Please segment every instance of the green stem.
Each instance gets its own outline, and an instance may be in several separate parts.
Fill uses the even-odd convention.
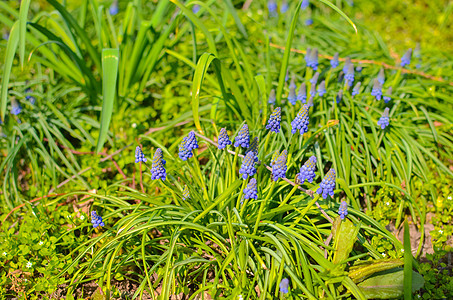
[[[203,193],[204,196],[206,201],[209,201],[209,197],[207,192],[207,188],[202,175],[200,166],[195,151],[194,152],[194,157],[193,155],[195,166],[196,164],[196,169],[198,174],[200,183]]]
[[[284,205],[285,205],[295,192],[298,188],[297,184],[296,186],[294,186],[290,192],[285,198],[279,205],[278,207],[280,207]]]
[[[242,198],[244,189],[246,188],[247,180],[243,180],[242,187],[236,202],[236,209],[239,210],[241,199]]]
[[[239,150],[240,147],[236,147],[233,163],[232,172],[232,178],[234,182],[236,179],[236,171],[235,169],[237,162]]]
[[[277,181],[273,181],[269,191],[264,201],[261,203],[257,218],[255,224],[253,235],[255,235],[257,231],[259,223],[261,219],[265,205],[270,197],[275,186],[276,182]]]

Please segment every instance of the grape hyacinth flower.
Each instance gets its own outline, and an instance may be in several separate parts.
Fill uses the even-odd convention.
[[[382,94],[382,86],[376,78],[374,81],[373,87],[371,93],[372,96],[375,96],[376,100],[381,100]]]
[[[34,105],[36,101],[36,98],[34,96],[30,95],[32,93],[32,89],[31,88],[27,88],[25,91],[27,95],[25,96],[26,100],[30,101],[30,104]]]
[[[276,101],[276,98],[275,89],[272,89],[270,92],[269,96],[268,101],[269,104],[274,105]]]
[[[337,51],[334,56],[330,61],[330,64],[332,68],[335,68],[339,66],[339,54]]]
[[[91,214],[91,223],[93,224],[93,228],[101,227],[105,226],[105,225],[101,216],[97,215],[97,213],[96,211],[92,211]]]
[[[301,9],[304,10],[309,6],[309,0],[303,0],[301,4]]]
[[[285,77],[285,84],[289,79],[289,69],[287,69]]]
[[[268,10],[270,15],[273,16],[278,15],[276,14],[277,10],[277,3],[273,0],[269,0],[267,6],[268,6]]]
[[[353,64],[350,64],[348,70],[345,75],[344,79],[345,79],[348,86],[352,86],[352,85],[354,81],[354,68]]]
[[[253,152],[255,157],[255,162],[259,161],[258,160],[258,147],[259,141],[258,137],[255,137],[251,143],[250,142],[250,147],[247,149],[246,154],[249,152]]]
[[[190,197],[190,193],[187,185],[184,185],[184,187],[182,193],[182,199],[185,200],[189,199]]]
[[[273,111],[269,118],[268,123],[266,126],[266,129],[270,129],[269,130],[274,132],[277,133],[280,131],[281,115],[281,109],[280,107],[276,107]]]
[[[337,104],[341,102],[343,95],[343,90],[339,90],[336,96],[336,102]]]
[[[299,130],[301,135],[308,131],[309,117],[308,113],[309,109],[309,105],[303,105],[296,117],[291,123],[292,128],[291,133],[294,134]]]
[[[383,68],[381,68],[377,78],[380,84],[383,85],[384,85],[385,81],[385,73]]]
[[[349,68],[349,67],[352,63],[351,64],[351,60],[348,56],[345,60],[345,62],[342,70],[345,75],[348,72]]]
[[[308,57],[307,66],[311,68],[315,71],[317,70],[318,66],[318,50],[319,49],[315,48],[310,52],[310,56]]]
[[[21,113],[22,109],[22,108],[18,101],[14,98],[12,98],[11,103],[11,112],[13,115],[17,115]]]
[[[359,73],[362,72],[363,67],[360,63],[356,68],[355,70]]]
[[[284,293],[282,294],[286,294],[290,291],[288,290],[289,284],[289,279],[285,278],[283,278],[280,283],[279,288],[280,288],[280,292]]]
[[[218,140],[218,149],[222,149],[227,148],[225,147],[232,144],[232,143],[229,139],[226,128],[221,128]]]
[[[166,170],[164,166],[166,162],[163,158],[163,153],[161,149],[157,148],[154,155],[151,170],[151,179],[154,180],[160,179],[165,180],[166,178]]]
[[[310,90],[310,94],[311,98],[315,97],[317,93],[316,86],[315,84],[312,84]]]
[[[300,184],[303,184],[306,180],[310,183],[312,183],[316,175],[315,174],[316,164],[317,160],[315,156],[311,156],[304,164],[300,169],[300,174],[299,172],[296,176]]]
[[[313,23],[313,19],[310,18],[306,20],[305,23],[306,26],[311,26]]]
[[[109,9],[110,16],[111,14],[112,16],[118,14],[119,10],[118,4],[118,0],[114,0]]]
[[[306,87],[305,83],[302,83],[299,88],[297,96],[297,100],[303,102],[301,103],[305,103],[307,98]]]
[[[284,178],[286,177],[287,165],[287,151],[283,150],[279,155],[277,150],[277,155],[274,154],[273,162],[271,163],[272,167],[272,170],[273,180],[276,181],[280,178]]]
[[[254,176],[252,175],[256,174],[255,159],[255,155],[253,151],[249,151],[244,158],[240,169],[239,172],[242,176],[243,179],[247,179],[249,175],[250,176]]]
[[[361,82],[358,82],[354,87],[351,94],[353,96],[358,95],[360,92]]]
[[[411,47],[410,49],[408,49],[401,59],[401,67],[404,67],[405,65],[409,65],[411,60],[412,51]]]
[[[343,200],[340,205],[339,210],[339,212],[338,212],[341,219],[341,220],[345,220],[344,219],[348,213],[348,207],[347,202]]]
[[[285,13],[288,11],[289,6],[287,2],[285,0],[281,5],[280,9],[280,13],[284,14]]]
[[[196,14],[200,11],[201,6],[200,8],[200,5],[196,4],[192,7],[192,11],[195,15]]]
[[[246,124],[244,124],[240,130],[238,134],[235,138],[235,141],[234,146],[237,147],[241,146],[241,147],[245,148],[249,148],[250,141],[248,125]]]
[[[295,92],[296,86],[295,81],[294,77],[293,77],[289,86],[289,93],[287,98],[289,102],[293,105],[297,104],[296,103],[297,98],[296,97],[296,90]]]
[[[179,146],[179,157],[183,160],[185,161],[193,156],[192,150],[198,148],[198,144],[196,139],[195,134],[192,130],[188,135],[187,137],[184,137],[180,145]]]
[[[186,144],[185,146],[187,150],[191,151],[198,148],[199,147],[196,138],[194,131],[190,131],[187,137]]]
[[[138,146],[136,147],[135,158],[135,163],[144,162],[148,161],[147,160],[144,156],[144,154],[141,149],[140,146]]]
[[[315,98],[311,97],[310,97],[307,103],[307,104],[309,107],[313,107],[314,104],[313,99]]]
[[[317,84],[320,73],[318,72],[317,71],[311,79],[310,78],[310,83],[313,84]]]
[[[387,90],[386,94],[388,95],[383,96],[383,99],[385,103],[389,103],[387,102],[391,101],[392,87],[389,87]]]
[[[321,183],[319,188],[317,189],[316,193],[320,195],[322,194],[323,199],[326,199],[329,194],[332,198],[334,196],[334,192],[336,179],[336,175],[335,171],[332,167],[323,179]]]
[[[378,121],[377,124],[378,125],[382,128],[380,129],[385,129],[388,125],[389,127],[389,109],[387,106],[384,111],[382,115]]]
[[[322,96],[325,95],[326,91],[325,82],[325,80],[323,80],[318,87],[317,91],[320,97],[324,97]]]
[[[243,192],[244,194],[244,199],[257,199],[257,182],[255,178],[252,178],[246,187]]]
[[[311,51],[312,51],[311,48],[307,48],[304,58],[305,61],[308,66],[309,57],[310,59]]]

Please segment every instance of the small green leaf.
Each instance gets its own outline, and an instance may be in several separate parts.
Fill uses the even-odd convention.
[[[355,226],[352,222],[345,218],[341,223],[337,232],[335,236],[335,251],[333,259],[333,263],[339,264],[346,260],[349,256],[349,255],[352,250],[354,244],[357,239],[357,235],[361,226]],[[342,268],[346,267],[344,264]]]

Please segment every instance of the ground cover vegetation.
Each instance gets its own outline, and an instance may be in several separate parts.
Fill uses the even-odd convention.
[[[452,263],[453,101],[451,15],[453,5],[439,1],[417,1],[406,10],[403,2],[378,3],[366,1],[159,1],[35,1],[0,1],[1,53],[0,135],[1,163],[0,295],[4,298],[39,299],[221,299],[448,299],[453,297]]]

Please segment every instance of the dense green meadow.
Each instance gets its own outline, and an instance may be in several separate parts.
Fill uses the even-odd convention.
[[[0,246],[0,299],[440,299],[453,299],[453,1],[253,0],[213,0],[207,1],[145,0],[9,0],[0,2]]]

